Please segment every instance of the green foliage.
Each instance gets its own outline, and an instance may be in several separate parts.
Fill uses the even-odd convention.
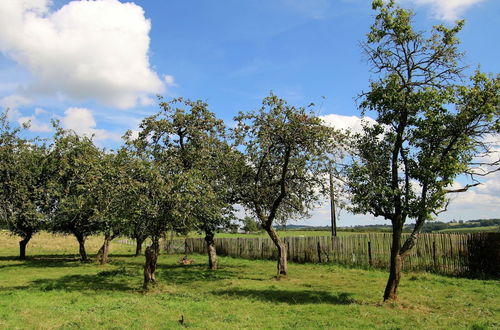
[[[246,216],[246,217],[242,219],[243,225],[242,229],[246,232],[256,232],[260,229],[259,226],[258,222],[253,219],[253,218]]]
[[[48,152],[42,141],[29,141],[19,137],[20,129],[12,129],[8,124],[6,112],[1,112],[0,117],[0,221],[13,233],[28,241],[32,235],[44,227],[47,221],[48,190],[47,186],[48,178],[46,157]]]
[[[466,173],[473,175],[478,172],[472,169],[474,159],[492,151],[486,140],[488,135],[499,132],[500,77],[492,77],[477,71],[471,78],[469,85],[461,85],[463,69],[460,65],[462,55],[458,50],[459,41],[456,35],[462,28],[464,22],[458,22],[454,27],[435,26],[428,38],[424,33],[414,31],[412,24],[412,13],[396,6],[393,0],[386,4],[381,1],[373,1],[373,7],[379,11],[363,46],[369,63],[378,77],[371,82],[371,89],[361,96],[361,112],[373,111],[377,114],[377,125],[364,128],[363,134],[357,135],[354,142],[355,155],[353,165],[347,169],[349,188],[352,198],[352,211],[359,213],[370,213],[390,220],[400,229],[408,217],[417,220],[416,233],[420,230],[424,222],[446,207],[451,186],[458,175]]]
[[[166,102],[161,99],[160,106],[162,110],[157,114],[147,118],[142,123],[138,139],[131,141],[139,154],[152,160],[166,181],[178,176],[177,181],[184,185],[182,189],[191,193],[184,195],[179,203],[183,204],[182,221],[175,220],[174,228],[178,231],[187,231],[194,227],[202,231],[213,233],[218,229],[228,226],[233,216],[233,210],[232,205],[235,200],[234,184],[236,174],[238,153],[230,147],[226,141],[225,128],[222,121],[216,118],[214,114],[208,110],[208,105],[201,101],[191,101],[180,98]]]
[[[100,230],[99,226],[102,213],[103,198],[102,187],[105,164],[104,163],[104,152],[95,146],[91,138],[80,136],[71,131],[66,131],[56,126],[57,130],[54,139],[54,144],[51,149],[49,160],[51,164],[52,180],[50,181],[52,204],[50,229],[55,232],[70,233],[83,238]]]
[[[328,173],[329,163],[329,152],[333,151],[338,143],[338,133],[323,125],[320,119],[305,107],[297,107],[290,105],[272,93],[262,101],[262,107],[258,110],[246,113],[241,113],[235,118],[237,125],[233,132],[233,137],[245,156],[245,165],[244,170],[240,178],[241,182],[240,200],[245,207],[253,212],[263,225],[270,227],[275,219],[279,221],[307,215],[307,211],[317,203],[321,195],[320,189],[324,183],[324,175]]]

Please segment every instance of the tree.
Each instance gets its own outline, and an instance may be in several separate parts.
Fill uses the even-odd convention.
[[[97,254],[96,259],[102,264],[106,264],[108,260],[110,242],[115,238],[127,232],[128,228],[130,224],[127,218],[130,201],[125,197],[129,190],[129,187],[127,178],[129,169],[127,165],[129,161],[128,154],[121,149],[116,153],[109,153],[102,155],[102,165],[100,168],[99,180],[94,191],[94,197],[96,200],[96,211],[97,226],[104,236],[103,244]]]
[[[199,177],[190,173],[180,172],[174,162],[163,162],[155,161],[151,153],[149,144],[144,144],[146,139],[131,139],[128,133],[127,149],[129,153],[126,179],[128,188],[123,196],[122,202],[125,207],[123,216],[131,221],[134,227],[144,230],[144,235],[151,238],[151,244],[146,249],[145,254],[144,277],[143,289],[148,289],[149,285],[156,283],[155,272],[160,249],[159,240],[169,230],[180,232],[191,227],[195,207],[199,201],[200,192],[203,182],[200,182]]]
[[[372,7],[378,12],[365,42],[361,45],[377,78],[372,81],[370,90],[362,94],[360,106],[362,112],[375,111],[377,125],[364,127],[364,132],[356,137],[354,145],[353,165],[346,171],[353,212],[370,214],[391,220],[393,233],[390,264],[390,273],[383,299],[396,299],[404,259],[415,244],[425,222],[446,209],[449,193],[464,191],[480,183],[475,181],[459,189],[450,188],[458,175],[469,174],[475,180],[478,174],[483,175],[498,169],[490,168],[481,173],[475,165],[484,165],[477,157],[492,153],[485,137],[499,132],[499,105],[500,77],[492,78],[478,71],[470,78],[470,85],[462,85],[464,69],[460,66],[461,54],[458,50],[457,34],[463,26],[462,20],[449,29],[441,25],[435,26],[429,36],[415,31],[412,25],[413,14],[395,5],[394,0],[385,4],[380,0],[375,0]],[[409,219],[416,221],[412,232],[402,245],[401,235],[404,224]],[[485,165],[499,165],[497,159]]]
[[[240,221],[242,221],[244,225],[242,228],[245,232],[256,232],[259,230],[259,226],[257,222],[252,217],[246,216]]]
[[[47,184],[48,176],[46,163],[47,150],[44,144],[39,141],[29,141],[19,137],[20,129],[11,129],[7,119],[6,112],[1,112],[0,117],[0,220],[6,224],[6,228],[12,233],[23,238],[19,243],[20,251],[20,259],[26,259],[26,247],[33,235],[43,227],[47,219]]]
[[[185,100],[180,98],[165,102],[160,98],[161,111],[153,116],[146,118],[141,125],[142,130],[139,135],[136,145],[149,154],[159,167],[168,166],[197,182],[199,186],[195,193],[196,201],[192,206],[192,219],[184,223],[194,225],[196,229],[205,233],[209,264],[209,269],[217,269],[217,262],[214,237],[217,230],[228,226],[233,217],[234,183],[236,175],[234,170],[239,154],[228,145],[225,136],[225,128],[222,121],[217,119],[213,113],[208,110],[208,106],[205,102]]]
[[[50,227],[51,231],[73,234],[78,239],[80,256],[82,261],[88,261],[85,245],[85,241],[88,236],[99,231],[99,222],[101,214],[99,207],[99,186],[102,182],[103,160],[104,153],[94,145],[91,138],[78,136],[76,133],[56,127],[56,133],[54,137],[54,144],[49,155],[53,180],[50,181],[52,206]]]
[[[259,110],[240,114],[235,118],[237,125],[233,132],[234,138],[245,157],[244,168],[242,172],[240,186],[240,199],[243,206],[255,215],[278,249],[278,260],[277,271],[279,275],[287,275],[287,248],[273,227],[275,221],[306,215],[308,210],[318,203],[321,193],[319,189],[324,183],[328,167],[328,153],[334,149],[338,133],[322,124],[321,120],[305,108],[292,106],[272,93],[264,99]]]

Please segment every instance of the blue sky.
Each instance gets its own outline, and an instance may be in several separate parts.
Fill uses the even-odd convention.
[[[372,21],[371,0],[274,0],[170,1],[137,0],[128,2],[115,0],[89,1],[1,0],[0,8],[0,106],[11,108],[10,119],[14,124],[32,120],[31,134],[50,137],[50,118],[58,118],[65,127],[73,129],[82,134],[94,134],[96,143],[112,149],[120,144],[120,137],[126,129],[136,130],[141,119],[158,111],[154,95],[180,96],[207,101],[213,111],[230,125],[233,117],[238,111],[254,109],[271,90],[292,104],[303,105],[314,102],[319,115],[337,114],[330,117],[344,125],[353,125],[359,119],[354,97],[368,86],[370,74],[359,47]],[[450,24],[456,19],[466,19],[466,25],[460,35],[466,62],[473,70],[480,64],[482,71],[499,73],[500,0],[400,0],[399,4],[416,11],[415,24],[423,30],[440,23]],[[495,176],[473,191],[458,196],[441,219],[463,219],[497,217],[500,210],[500,176]],[[372,217],[347,215],[344,211],[340,221],[345,225],[374,223]],[[327,208],[319,208],[308,222],[316,225],[329,223]]]

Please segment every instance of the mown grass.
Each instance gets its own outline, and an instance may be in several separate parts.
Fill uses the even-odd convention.
[[[500,327],[500,282],[446,277],[423,273],[405,273],[402,283],[399,302],[382,304],[381,297],[387,274],[381,271],[347,268],[334,265],[291,264],[288,277],[278,279],[274,277],[275,263],[271,261],[255,261],[220,257],[220,270],[207,271],[205,256],[194,254],[195,264],[187,266],[176,265],[179,256],[160,255],[157,272],[158,284],[148,292],[141,290],[143,257],[132,257],[133,247],[113,243],[110,264],[102,266],[92,263],[81,264],[76,257],[77,246],[72,237],[53,237],[46,234],[37,235],[28,247],[29,260],[17,261],[17,239],[0,233],[0,328],[46,329],[99,328],[119,329],[190,328],[222,329],[231,328],[288,328],[292,329],[365,328],[397,329],[424,328],[453,329],[494,329]],[[97,250],[101,240],[95,238],[88,241],[89,252]]]

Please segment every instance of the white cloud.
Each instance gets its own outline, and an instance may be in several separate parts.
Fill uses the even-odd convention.
[[[20,106],[27,105],[31,103],[30,99],[24,96],[16,94],[12,94],[12,95],[7,96],[0,99],[0,106],[4,107],[5,108],[16,109]]]
[[[173,76],[171,75],[165,75],[164,74],[163,79],[165,83],[168,87],[177,87],[177,83],[175,81]]]
[[[412,2],[418,5],[426,5],[430,6],[433,14],[437,18],[442,19],[448,21],[453,21],[461,18],[462,14],[468,9],[473,6],[486,0],[403,0],[406,2]]]
[[[29,116],[24,116],[17,118],[17,122],[21,125],[29,123],[29,130],[35,132],[52,132],[53,130],[51,126],[49,124],[41,122],[37,117],[40,115],[47,113],[48,112],[40,108],[36,108],[33,115]]]
[[[375,124],[376,122],[375,120],[369,117],[365,117],[361,118],[356,116],[346,116],[335,114],[328,114],[320,117],[328,127],[329,126],[339,130],[349,130],[356,133],[361,133],[364,124]]]
[[[116,0],[72,1],[55,11],[49,10],[50,0],[1,0],[0,5],[0,50],[31,73],[35,80],[22,88],[25,95],[61,95],[78,100],[92,99],[107,105],[123,108],[133,107],[140,99],[152,94],[163,92],[165,85],[155,72],[151,70],[148,58],[150,21],[144,17],[144,12],[142,8],[132,3],[122,3]]]
[[[67,109],[64,113],[64,117],[61,119],[62,125],[64,128],[72,130],[76,133],[80,135],[88,136],[89,137],[94,136],[95,141],[109,140],[113,140],[118,141],[122,138],[120,135],[115,133],[111,133],[103,129],[99,129],[95,128],[97,124],[90,109],[73,107]]]

